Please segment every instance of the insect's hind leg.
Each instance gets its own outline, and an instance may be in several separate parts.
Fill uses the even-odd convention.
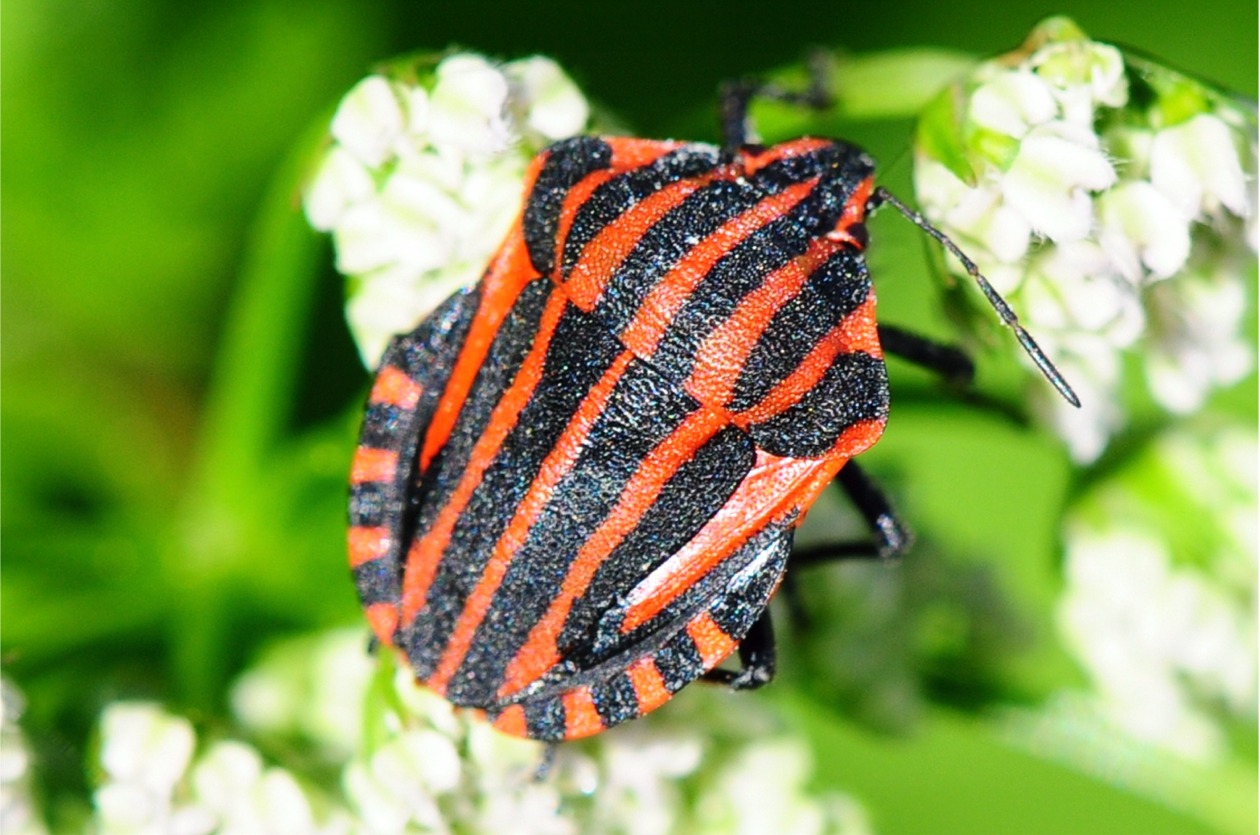
[[[777,651],[770,611],[766,609],[761,613],[739,645],[738,652],[741,670],[737,671],[716,668],[705,673],[702,677],[704,681],[726,685],[735,690],[750,690],[759,688],[773,680],[776,670]]]
[[[872,531],[873,539],[868,541],[852,541],[814,545],[794,549],[789,560],[789,567],[794,568],[839,559],[862,558],[892,558],[900,556],[908,551],[913,542],[913,536],[908,527],[900,520],[883,490],[855,462],[850,461],[840,470],[835,482],[852,501]]]
[[[873,539],[814,544],[793,549],[783,581],[783,594],[793,626],[799,631],[808,625],[809,619],[801,598],[796,569],[833,561],[853,559],[893,559],[906,553],[913,543],[913,535],[908,527],[901,521],[884,492],[854,461],[848,461],[838,474],[834,484],[843,490],[861,514],[872,532]]]

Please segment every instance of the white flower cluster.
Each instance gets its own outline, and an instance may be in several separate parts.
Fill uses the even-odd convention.
[[[317,817],[316,808],[328,807],[286,770],[265,765],[262,756],[250,746],[234,741],[216,741],[194,759],[197,740],[192,726],[186,719],[170,714],[154,703],[118,702],[107,707],[100,721],[100,762],[105,779],[94,795],[96,814],[88,831],[97,835],[261,835],[272,833],[351,833],[350,817],[331,807]]]
[[[1257,445],[1254,433],[1235,427],[1202,439],[1183,432],[1159,439],[1145,459],[1092,493],[1074,512],[1066,531],[1066,588],[1059,606],[1059,623],[1067,643],[1089,673],[1103,715],[1136,739],[1196,760],[1219,761],[1228,754],[1228,736],[1222,717],[1254,718],[1257,705],[1257,646],[1256,555]]]
[[[1093,461],[1123,422],[1119,395],[1125,350],[1140,354],[1152,397],[1171,413],[1197,410],[1212,388],[1235,382],[1251,369],[1254,346],[1239,332],[1246,307],[1245,284],[1256,246],[1256,114],[1163,67],[1137,73],[1117,48],[1088,40],[1070,21],[1054,18],[1037,29],[1020,52],[983,64],[961,90],[951,88],[943,95],[963,98],[962,111],[930,108],[920,131],[915,170],[916,192],[927,216],[959,244],[1014,307],[1081,397],[1082,410],[1054,400],[1048,416],[1079,462]],[[1130,81],[1144,85],[1139,103]]]
[[[809,787],[812,765],[805,741],[783,734],[772,717],[747,696],[694,689],[687,701],[584,742],[562,745],[547,776],[537,777],[545,746],[503,735],[475,716],[455,711],[448,702],[416,685],[408,668],[384,652],[379,662],[365,662],[366,637],[360,630],[346,630],[289,641],[275,647],[233,687],[232,703],[244,730],[304,763],[321,762],[315,776],[303,777],[266,761],[256,748],[239,741],[218,740],[199,747],[191,723],[149,703],[115,703],[106,709],[100,723],[102,783],[95,794],[96,813],[88,830],[96,835],[318,833],[322,835],[409,835],[413,833],[496,832],[553,835],[593,832],[641,835],[669,832],[812,835],[870,832],[865,810],[846,794],[815,792]],[[340,774],[338,782],[324,786],[330,773]],[[710,699],[726,700],[717,710]]]
[[[24,698],[8,679],[0,678],[0,831],[8,835],[45,835],[47,830],[33,803],[30,788],[31,752],[18,722],[24,710]]]
[[[350,279],[346,313],[365,364],[374,368],[390,337],[411,329],[450,293],[477,280],[519,210],[523,173],[530,158],[547,143],[578,133],[587,125],[590,110],[580,91],[553,61],[538,56],[496,66],[476,54],[458,54],[447,57],[427,72],[412,66],[366,77],[343,98],[331,123],[332,144],[322,157],[304,198],[307,216],[314,228],[333,233],[338,269]]]

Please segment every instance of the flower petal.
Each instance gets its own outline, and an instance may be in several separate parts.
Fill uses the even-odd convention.
[[[331,127],[332,137],[368,167],[380,166],[390,153],[390,149],[401,135],[406,121],[398,95],[391,83],[382,76],[372,75],[363,79],[343,98],[334,116]]]
[[[1222,205],[1237,217],[1247,213],[1247,181],[1230,130],[1222,120],[1210,114],[1200,114],[1181,124],[1159,131],[1152,142],[1150,167],[1152,183],[1188,217],[1197,217],[1202,211],[1211,214]]]

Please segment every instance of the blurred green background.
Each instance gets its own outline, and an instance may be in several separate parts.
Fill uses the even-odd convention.
[[[861,52],[925,44],[986,55],[1012,48],[1047,13],[1067,14],[1098,39],[1125,43],[1254,98],[1257,90],[1257,9],[1254,2],[1035,3],[937,2],[793,4],[680,2],[509,4],[258,0],[203,4],[10,0],[3,8],[3,470],[3,665],[29,700],[24,723],[37,749],[42,796],[55,808],[86,796],[85,745],[101,706],[120,697],[153,696],[209,724],[226,722],[225,686],[268,638],[358,618],[343,555],[344,480],[366,380],[339,314],[341,288],[326,243],[303,229],[292,184],[312,137],[341,95],[379,58],[459,45],[504,58],[542,52],[556,58],[594,99],[642,135],[713,139],[713,92],[720,79],[797,64],[812,45]],[[768,693],[818,741],[820,779],[853,791],[885,832],[1212,832],[1205,822],[1003,743],[982,712],[992,703],[1032,701],[1080,677],[1051,634],[1059,514],[1073,475],[1056,443],[994,412],[979,414],[911,370],[894,366],[894,423],[870,459],[925,545],[895,572],[838,572],[808,584],[818,630],[787,640],[784,682]],[[887,320],[945,334],[909,273],[923,274],[922,246],[911,231],[880,219],[873,264]],[[908,193],[910,123],[835,125],[888,164],[888,181]],[[319,280],[272,281],[277,270]]]

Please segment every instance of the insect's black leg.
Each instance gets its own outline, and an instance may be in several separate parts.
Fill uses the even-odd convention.
[[[741,667],[739,671],[720,669],[710,670],[703,675],[703,680],[727,685],[736,690],[749,690],[758,688],[770,682],[775,676],[777,653],[770,611],[763,611],[739,645],[738,651]]]
[[[541,759],[534,773],[534,781],[541,782],[547,779],[555,765],[556,757],[559,745],[557,742],[546,742],[544,746]]]
[[[749,106],[754,98],[763,98],[799,104],[813,109],[824,109],[832,105],[833,99],[828,89],[828,80],[830,76],[830,59],[826,52],[819,51],[810,56],[808,66],[810,73],[810,86],[803,90],[791,90],[772,83],[744,79],[723,83],[719,93],[719,106],[724,154],[732,159],[737,151],[748,144],[749,131],[747,118]]]
[[[832,543],[818,543],[794,548],[788,562],[789,570],[784,576],[782,591],[794,629],[800,633],[809,626],[809,616],[800,594],[801,589],[794,569],[844,559],[888,559],[898,557],[907,552],[913,543],[913,535],[906,525],[899,520],[887,497],[876,483],[854,461],[848,461],[840,471],[834,483],[845,492],[864,518],[874,535],[873,540]]]
[[[796,571],[789,571],[784,574],[778,594],[784,600],[793,632],[798,634],[808,631],[812,620],[803,599],[801,586]]]
[[[961,386],[969,385],[974,377],[975,367],[970,358],[959,349],[939,343],[897,327],[881,323],[877,325],[880,342],[885,353],[894,355],[940,375],[946,382]]]
[[[747,143],[749,131],[747,120],[748,109],[751,101],[758,91],[758,83],[746,80],[724,82],[719,91],[719,117],[721,124],[724,154],[731,156]]]
[[[792,550],[789,566],[796,567],[847,558],[891,558],[903,555],[908,551],[913,541],[913,535],[897,516],[887,497],[875,482],[854,461],[848,461],[839,473],[835,481],[847,494],[864,518],[874,534],[874,541],[818,544]]]

